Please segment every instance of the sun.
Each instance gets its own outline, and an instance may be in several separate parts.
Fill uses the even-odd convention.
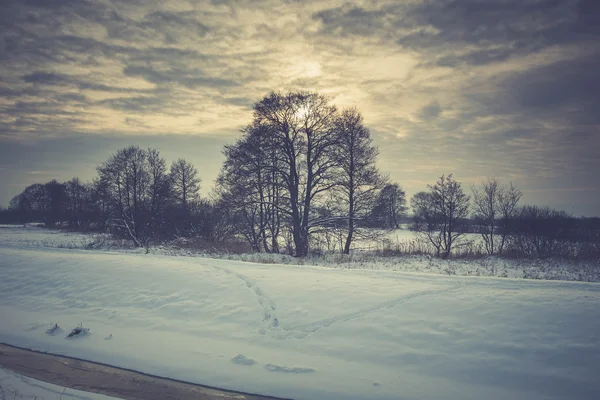
[[[303,61],[298,61],[292,65],[290,69],[290,73],[293,77],[298,78],[314,78],[322,75],[322,70],[320,62],[309,60],[301,60]]]
[[[302,71],[301,76],[309,78],[316,77],[321,75],[321,64],[315,61],[309,61],[300,66],[302,67]]]
[[[309,114],[309,107],[306,105],[302,105],[302,106],[298,108],[295,112],[295,114],[296,118],[300,121],[304,120]]]

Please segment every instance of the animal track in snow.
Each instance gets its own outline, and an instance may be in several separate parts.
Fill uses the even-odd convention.
[[[268,371],[273,372],[294,373],[298,374],[299,373],[311,373],[316,371],[312,368],[294,367],[281,366],[273,364],[266,364],[265,367]]]
[[[295,326],[287,329],[282,327],[277,333],[276,338],[281,339],[295,338],[296,339],[302,339],[311,334],[329,327],[332,325],[349,321],[361,318],[373,313],[405,303],[411,300],[425,296],[436,295],[449,292],[457,289],[459,287],[453,287],[443,290],[429,290],[417,292],[384,302],[350,313],[327,318],[307,324]]]
[[[387,308],[392,308],[398,305],[414,299],[420,297],[437,294],[444,293],[450,289],[442,291],[436,290],[430,290],[417,292],[384,302],[350,313],[323,319],[315,322],[294,327],[293,330],[297,330],[309,333],[313,333],[337,323],[344,322],[360,318]]]
[[[270,336],[276,339],[303,339],[312,334],[336,324],[358,319],[385,309],[392,308],[399,305],[420,297],[432,295],[438,295],[459,289],[461,285],[454,286],[446,289],[437,289],[425,290],[409,294],[349,313],[326,318],[311,323],[294,326],[290,328],[280,325],[280,322],[276,315],[276,305],[253,280],[243,275],[222,267],[214,267],[214,268],[234,276],[243,281],[250,290],[256,295],[258,303],[263,309],[262,315],[263,327],[258,332],[262,335],[270,334]]]
[[[279,320],[276,315],[276,305],[274,301],[268,297],[258,285],[252,280],[246,276],[235,272],[225,268],[213,266],[216,269],[234,276],[239,279],[255,294],[258,303],[262,308],[262,317],[263,327],[258,331],[261,335],[265,335],[269,329],[276,328],[279,326]]]

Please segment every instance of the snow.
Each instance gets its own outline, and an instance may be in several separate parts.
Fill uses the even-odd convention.
[[[27,246],[42,247],[65,248],[88,248],[91,246],[95,246],[108,240],[108,236],[103,234],[85,234],[46,229],[38,224],[27,224],[25,225],[0,225],[0,243]]]
[[[13,400],[13,399],[22,400],[104,400],[119,400],[111,397],[94,393],[84,392],[51,384],[17,374],[4,368],[0,368],[0,399]]]
[[[37,247],[9,240],[0,246],[0,342],[81,358],[162,376],[245,392],[299,399],[600,399],[597,371],[600,367],[600,285],[595,283],[451,276],[372,269],[327,268],[304,265],[263,264],[221,259]],[[80,325],[91,329],[84,337],[65,338],[68,332]],[[58,323],[62,334],[49,335],[45,332]]]
[[[300,259],[281,254],[266,254],[262,253],[244,254],[207,254],[197,251],[170,246],[154,246],[147,249],[133,249],[130,242],[112,239],[107,234],[88,234],[50,230],[34,225],[0,225],[0,243],[15,246],[99,250],[130,254],[143,254],[147,252],[155,255],[218,258],[230,260],[269,264],[315,265],[333,268],[398,271],[461,276],[479,276],[595,282],[600,282],[600,260],[578,261],[543,259],[525,260],[490,257],[475,259],[451,259],[445,260],[427,255],[399,255],[382,257],[368,251],[356,251],[349,255],[334,253]],[[416,237],[414,232],[406,230],[396,230],[388,233],[387,237],[392,247],[412,242]],[[472,234],[467,239],[473,241],[480,240],[480,236]],[[377,248],[377,244],[369,242],[367,248]]]

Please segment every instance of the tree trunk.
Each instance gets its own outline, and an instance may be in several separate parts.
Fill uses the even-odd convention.
[[[343,251],[343,254],[349,254],[351,246],[352,238],[353,238],[354,226],[354,222],[353,217],[349,218],[349,226],[348,233]]]
[[[354,194],[354,182],[352,174],[350,177],[349,205],[348,216],[348,233],[343,251],[343,254],[349,254],[352,240],[354,231],[354,201],[355,203]]]

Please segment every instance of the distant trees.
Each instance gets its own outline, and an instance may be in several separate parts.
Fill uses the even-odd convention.
[[[87,185],[82,184],[78,177],[74,177],[69,181],[64,184],[65,189],[66,215],[67,220],[70,227],[78,226],[85,222],[87,216],[86,213],[89,207],[90,189]]]
[[[201,180],[194,165],[180,157],[169,165],[156,149],[131,146],[118,150],[97,168],[98,175],[89,183],[83,183],[76,177],[64,183],[56,181],[30,185],[12,199],[7,210],[0,210],[1,221],[43,221],[48,226],[67,226],[71,228],[106,230],[139,246],[147,246],[152,242],[182,238],[202,238],[212,243],[235,238],[253,251],[278,253],[284,251],[298,257],[306,256],[310,250],[333,249],[349,254],[357,240],[374,237],[373,232],[399,228],[406,214],[406,195],[401,186],[381,176],[376,166],[378,151],[357,108],[338,110],[327,97],[314,92],[299,91],[290,93],[272,92],[254,104],[252,118],[237,141],[224,147],[225,160],[210,198],[199,198]],[[446,258],[464,242],[466,232],[480,233],[486,254],[526,255],[530,257],[561,256],[593,257],[600,254],[600,219],[577,219],[547,207],[517,206],[523,194],[511,184],[503,185],[492,177],[472,188],[472,201],[451,174],[442,176],[425,191],[416,193],[410,201],[413,212],[414,228],[437,255]]]
[[[148,230],[152,232],[155,237],[161,236],[164,237],[164,232],[170,232],[168,217],[168,213],[174,201],[173,196],[173,182],[166,165],[166,161],[162,158],[158,150],[149,147],[146,152],[148,175],[148,202],[149,212]]]
[[[63,219],[62,209],[66,200],[65,191],[65,185],[54,180],[52,180],[44,185],[44,190],[47,197],[47,203],[48,207],[46,217],[46,225],[53,227],[58,222]]]
[[[441,176],[435,184],[429,186],[429,191],[415,194],[411,200],[414,212],[416,230],[421,233],[435,249],[437,255],[446,258],[450,255],[452,248],[459,244],[464,232],[460,226],[468,216],[470,197],[464,193],[461,184],[454,180],[451,174]]]
[[[46,214],[49,207],[49,197],[45,185],[37,183],[28,186],[18,195],[12,198],[9,204],[9,209],[15,211],[23,222],[33,218],[37,219],[39,221],[46,221],[47,216]]]
[[[147,246],[153,241],[172,239],[182,236],[195,236],[213,240],[212,235],[219,235],[221,239],[229,232],[223,225],[221,216],[212,214],[223,212],[212,203],[200,200],[198,193],[200,180],[196,169],[188,160],[178,159],[168,168],[165,160],[155,148],[143,149],[137,146],[128,146],[118,151],[97,167],[97,176],[91,183],[83,183],[77,176],[64,183],[53,180],[45,184],[34,184],[26,187],[24,191],[11,199],[9,208],[0,213],[1,220],[23,222],[42,221],[49,227],[60,226],[75,229],[109,230],[117,236],[131,240],[135,246]]]
[[[198,192],[200,188],[200,180],[197,175],[197,170],[193,165],[184,159],[180,158],[172,163],[170,172],[173,195],[183,210],[188,210],[191,202],[197,201],[198,197]]]
[[[195,167],[185,159],[177,159],[171,166],[171,170],[167,171],[166,162],[157,150],[152,148],[145,150],[134,145],[120,150],[101,165],[98,169],[99,178],[95,185],[95,196],[97,205],[107,205],[109,226],[126,235],[138,246],[146,246],[151,240],[176,235],[185,235],[191,233],[190,227],[200,206],[198,202],[199,179]]]
[[[386,228],[396,229],[400,227],[400,223],[406,212],[406,197],[405,193],[399,185],[395,183],[387,183],[379,193],[372,211],[371,218],[379,227]]]

